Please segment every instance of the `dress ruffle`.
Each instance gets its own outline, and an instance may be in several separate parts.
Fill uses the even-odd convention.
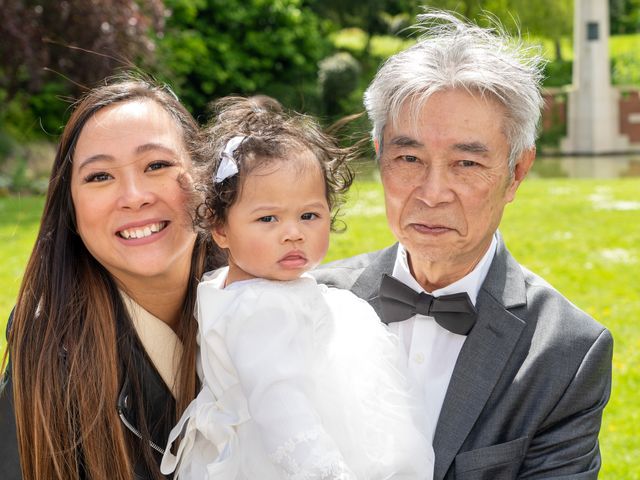
[[[335,479],[432,479],[433,449],[417,426],[423,422],[417,402],[409,395],[405,377],[406,357],[395,336],[389,333],[369,305],[349,292],[319,285],[310,276],[288,282],[276,282],[260,279],[233,283],[230,288],[220,289],[227,272],[222,269],[198,287],[198,312],[202,390],[171,433],[170,444],[183,434],[176,456],[167,450],[162,465],[163,472],[176,471],[176,479],[302,479],[306,480]]]

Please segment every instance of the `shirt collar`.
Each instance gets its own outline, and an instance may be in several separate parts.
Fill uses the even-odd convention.
[[[490,245],[487,251],[472,271],[462,278],[444,287],[429,293],[436,297],[443,295],[465,292],[468,294],[473,304],[475,305],[478,293],[485,279],[495,254],[497,246],[497,241],[496,234],[494,234]],[[399,280],[416,291],[421,292],[425,291],[416,280],[411,273],[408,263],[408,258],[406,248],[399,243],[392,275]]]

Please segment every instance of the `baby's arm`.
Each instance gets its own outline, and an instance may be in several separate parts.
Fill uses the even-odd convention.
[[[316,410],[310,399],[314,386],[311,370],[314,350],[314,327],[308,313],[303,310],[301,303],[284,295],[273,295],[271,291],[269,297],[261,294],[257,302],[245,303],[241,310],[243,314],[234,319],[227,331],[227,346],[247,399],[251,415],[260,430],[265,448],[273,462],[280,466],[288,476],[301,475],[310,479],[350,479],[355,478],[347,466],[334,440],[326,433]]]

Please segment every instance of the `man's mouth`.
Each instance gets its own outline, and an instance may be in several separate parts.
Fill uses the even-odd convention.
[[[168,224],[168,222],[165,221],[161,222],[152,223],[141,227],[119,230],[116,234],[122,238],[127,239],[136,239],[148,237],[163,230]]]
[[[452,228],[443,225],[437,224],[432,224],[412,223],[411,226],[418,231],[422,232],[433,233],[444,233],[453,230]]]

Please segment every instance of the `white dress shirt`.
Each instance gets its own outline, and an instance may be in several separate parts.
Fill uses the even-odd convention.
[[[408,355],[408,368],[411,384],[425,407],[424,414],[424,430],[429,440],[433,441],[437,422],[457,358],[467,337],[450,332],[436,323],[433,317],[417,314],[405,321],[389,323],[389,329],[396,334],[404,345]],[[497,242],[495,234],[489,248],[474,270],[458,281],[429,293],[436,297],[443,295],[466,292],[475,306],[477,295],[486,276],[496,251]],[[425,291],[411,274],[408,262],[406,249],[400,243],[392,275],[419,293]]]

